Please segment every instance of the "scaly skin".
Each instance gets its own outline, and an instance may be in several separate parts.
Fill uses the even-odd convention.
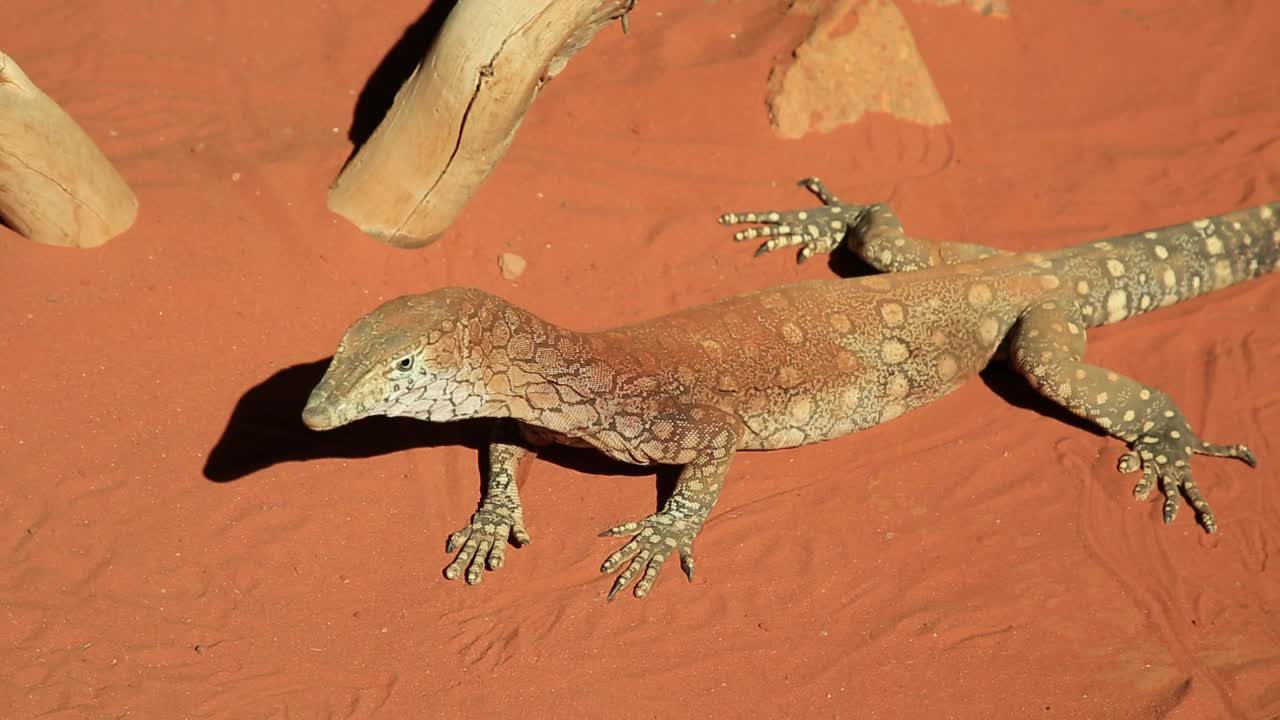
[[[942,397],[979,372],[1004,343],[1011,363],[1043,395],[1129,444],[1119,469],[1143,472],[1134,494],[1143,499],[1157,484],[1164,496],[1164,521],[1173,522],[1182,493],[1211,533],[1217,521],[1191,476],[1188,460],[1195,453],[1255,461],[1244,445],[1215,445],[1198,438],[1167,394],[1083,361],[1085,331],[1269,272],[1280,264],[1280,203],[1051,252],[1015,254],[975,245],[927,242],[907,236],[888,206],[843,204],[814,180],[803,181],[826,206],[804,211],[725,214],[720,222],[762,224],[736,233],[739,240],[766,238],[760,252],[799,244],[801,260],[847,240],[855,253],[888,275],[800,282],[734,297],[621,328],[587,334],[566,330],[478,289],[450,288],[391,300],[351,326],[302,414],[308,427],[327,430],[369,415],[407,415],[437,422],[476,417],[511,418],[495,424],[487,491],[470,523],[450,536],[446,550],[458,553],[444,574],[473,584],[504,563],[506,543],[528,543],[516,482],[518,463],[549,442],[592,447],[627,463],[682,465],[674,492],[659,512],[602,533],[632,538],[602,564],[602,573],[619,572],[608,597],[633,583],[637,598],[649,593],[661,567],[674,553],[692,580],[692,544],[714,505],[736,451],[778,449],[829,439],[878,424]]]

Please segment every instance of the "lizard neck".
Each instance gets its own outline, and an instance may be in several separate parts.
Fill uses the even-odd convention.
[[[548,322],[519,307],[500,301],[489,305],[467,322],[464,350],[475,381],[473,391],[482,398],[477,417],[508,417],[571,436],[577,436],[591,431],[600,418],[600,403],[606,400],[614,384],[615,371],[603,354],[600,340],[595,336],[566,329]]]

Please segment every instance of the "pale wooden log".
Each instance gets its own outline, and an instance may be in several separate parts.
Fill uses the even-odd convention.
[[[20,234],[39,243],[85,248],[98,246],[131,227],[139,206],[133,192],[108,159],[74,120],[28,78],[13,59],[0,52],[0,220]]]
[[[561,70],[571,55],[586,45],[601,27],[626,13],[634,2],[628,0],[460,0],[447,18],[433,47],[399,92],[385,118],[334,181],[328,196],[328,207],[373,236],[395,247],[414,248],[430,244],[448,227],[510,145],[520,123],[542,85]]]

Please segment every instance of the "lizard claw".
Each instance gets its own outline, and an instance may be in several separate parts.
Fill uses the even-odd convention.
[[[766,238],[754,253],[756,257],[780,248],[801,245],[797,255],[797,263],[803,263],[814,254],[831,252],[842,242],[849,229],[857,223],[870,207],[842,202],[816,178],[806,178],[797,183],[816,194],[826,206],[813,209],[789,211],[732,212],[721,215],[717,221],[723,225],[744,224],[762,225],[737,231],[733,236],[735,242]]]
[[[506,546],[509,539],[518,547],[529,544],[531,540],[523,525],[522,514],[519,508],[512,509],[498,503],[485,503],[473,516],[470,523],[450,535],[446,543],[446,553],[458,552],[455,558],[444,570],[445,577],[450,580],[458,578],[465,571],[466,584],[473,585],[481,582],[484,569],[495,570],[500,569],[505,561]]]
[[[1164,499],[1162,513],[1164,522],[1170,525],[1176,518],[1180,506],[1179,494],[1195,509],[1201,524],[1208,533],[1217,532],[1216,516],[1192,477],[1189,461],[1192,453],[1239,459],[1252,467],[1256,467],[1256,459],[1245,445],[1219,445],[1199,440],[1184,423],[1179,427],[1149,431],[1131,445],[1131,449],[1120,458],[1118,468],[1124,474],[1141,470],[1142,476],[1133,489],[1134,497],[1144,501],[1158,484]]]
[[[633,538],[621,548],[609,556],[601,566],[601,573],[612,573],[627,564],[625,569],[618,575],[608,595],[610,601],[638,577],[634,590],[636,598],[643,598],[650,592],[659,572],[669,556],[674,552],[679,553],[682,569],[692,582],[694,565],[692,553],[692,541],[698,530],[696,524],[661,511],[641,521],[626,523],[601,533],[601,537],[635,534]]]

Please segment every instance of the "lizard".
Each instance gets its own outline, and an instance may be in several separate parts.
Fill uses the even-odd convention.
[[[446,552],[456,554],[443,573],[473,585],[505,563],[506,546],[530,543],[516,481],[522,461],[550,443],[590,447],[629,464],[679,466],[674,490],[655,514],[605,530],[600,536],[631,538],[602,563],[601,573],[616,574],[609,600],[634,581],[634,596],[647,596],[665,562],[674,554],[691,582],[695,570],[692,545],[714,507],[737,451],[791,448],[838,437],[886,422],[949,394],[999,355],[1042,395],[1127,445],[1118,470],[1141,473],[1133,491],[1140,500],[1160,488],[1165,523],[1173,523],[1184,497],[1207,532],[1217,531],[1217,518],[1191,474],[1192,454],[1232,458],[1257,466],[1245,444],[1220,445],[1200,439],[1168,394],[1084,359],[1087,330],[1149,312],[1280,268],[1280,202],[1052,251],[1017,253],[975,244],[927,241],[908,235],[889,204],[842,202],[814,177],[799,182],[823,203],[809,210],[724,213],[719,223],[750,226],[733,234],[738,241],[763,239],[755,255],[798,245],[799,262],[843,244],[880,274],[800,281],[746,293],[617,328],[583,333],[555,325],[501,298],[474,288],[448,287],[387,301],[349,327],[301,413],[312,430],[331,429],[370,415],[407,416],[438,422],[481,417],[494,418],[485,491],[471,520],[447,539]]]

